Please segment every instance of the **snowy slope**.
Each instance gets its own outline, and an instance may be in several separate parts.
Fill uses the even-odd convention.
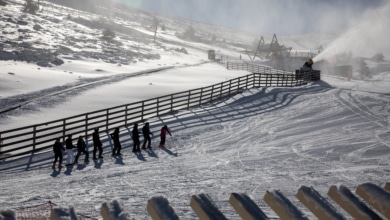
[[[295,195],[300,185],[312,186],[325,196],[330,185],[343,184],[353,190],[359,183],[370,181],[381,186],[390,178],[390,91],[389,67],[385,60],[373,79],[362,81],[323,77],[321,81],[297,88],[266,88],[252,89],[230,98],[209,105],[163,117],[148,119],[154,134],[152,141],[155,148],[159,143],[159,129],[166,123],[171,129],[173,136],[167,138],[167,149],[155,149],[139,154],[131,153],[132,145],[129,128],[122,128],[121,135],[124,156],[120,158],[111,158],[112,141],[107,134],[101,134],[104,147],[104,160],[77,165],[71,169],[51,170],[52,153],[48,152],[0,162],[0,208],[14,208],[44,203],[50,200],[62,206],[74,206],[77,212],[98,218],[101,203],[116,199],[122,202],[133,219],[150,219],[146,211],[146,199],[159,194],[167,198],[181,219],[198,219],[189,206],[191,194],[208,193],[225,215],[230,219],[241,219],[227,202],[231,192],[241,192],[249,194],[269,217],[278,218],[262,199],[266,190],[279,189],[305,213],[310,216],[310,212],[297,201]],[[159,44],[139,43],[129,40],[140,54],[159,54],[160,59],[142,59],[136,56],[128,65],[108,62],[88,57],[68,55],[59,56],[66,62],[61,66],[41,67],[23,62],[1,61],[0,78],[0,103],[43,96],[47,90],[56,91],[66,86],[76,85],[104,79],[112,81],[68,93],[32,102],[15,111],[0,115],[1,130],[86,112],[156,96],[208,85],[247,74],[242,71],[229,71],[217,63],[206,63],[206,49],[213,48],[233,57],[239,57],[239,51],[224,47],[184,41],[175,37],[173,30],[167,34],[159,33]],[[168,70],[116,80],[114,78],[162,67],[174,67]],[[146,40],[151,40],[152,32],[133,20],[133,29],[146,34]],[[23,16],[10,6],[2,11],[14,18]],[[71,24],[79,28],[77,39],[85,37],[81,32],[98,32],[89,28]],[[290,41],[303,46],[304,39],[293,35]],[[310,46],[317,45],[316,37],[309,37]],[[226,34],[225,36],[234,39],[243,39],[238,35]],[[173,49],[186,47],[188,55]],[[81,48],[87,48],[90,43],[80,41]],[[4,35],[3,38],[16,39],[17,35]],[[288,47],[288,37],[279,40]],[[101,45],[97,44],[93,52],[99,51]],[[64,32],[67,20],[63,27],[57,27]],[[378,63],[368,63],[375,68]],[[42,12],[50,14],[48,8]],[[91,153],[91,140],[87,140],[90,147]],[[223,32],[223,28],[214,30]]]
[[[171,116],[150,120],[154,134],[153,147],[158,144],[158,131],[162,124],[168,124],[174,136],[168,139],[167,150],[156,149],[136,155],[130,152],[132,146],[128,129],[122,129],[123,158],[110,158],[111,141],[104,134],[105,160],[58,171],[50,171],[51,153],[41,154],[7,162],[1,164],[1,189],[0,198],[3,207],[16,207],[50,200],[63,206],[74,205],[79,212],[97,217],[101,203],[116,198],[123,202],[126,209],[134,219],[148,219],[145,208],[147,199],[155,195],[163,195],[169,200],[179,216],[184,219],[196,219],[189,206],[190,195],[207,192],[216,202],[218,206],[229,218],[239,219],[228,203],[229,194],[233,192],[243,192],[249,194],[271,217],[276,215],[261,201],[266,190],[279,189],[284,193],[308,214],[309,214],[297,201],[294,196],[300,185],[314,186],[324,196],[331,184],[343,184],[353,189],[360,183],[369,181],[381,185],[388,181],[390,148],[389,131],[389,94],[371,93],[332,88],[323,81],[306,87],[295,88],[253,89],[219,103],[190,111],[183,111]]]

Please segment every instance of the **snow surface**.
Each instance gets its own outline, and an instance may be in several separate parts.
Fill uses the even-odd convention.
[[[310,212],[294,197],[301,185],[312,186],[324,197],[331,185],[343,184],[353,190],[360,183],[371,182],[382,186],[390,177],[390,78],[388,69],[377,74],[372,80],[361,81],[341,79],[322,76],[322,80],[305,86],[293,88],[266,88],[252,89],[218,102],[163,117],[148,119],[153,135],[152,150],[133,155],[130,128],[121,128],[122,157],[111,158],[112,141],[107,134],[101,134],[104,147],[104,159],[60,170],[51,170],[52,153],[48,152],[0,162],[0,208],[13,208],[44,203],[49,200],[64,207],[73,206],[77,212],[99,218],[101,203],[118,199],[132,219],[149,219],[146,209],[147,200],[154,196],[165,196],[181,219],[197,219],[189,204],[192,195],[207,193],[228,219],[241,219],[228,202],[230,194],[234,192],[249,194],[269,217],[278,218],[262,199],[267,190],[279,190],[310,217]],[[209,85],[247,74],[243,71],[228,71],[220,63],[206,63],[208,45],[191,43],[194,47],[186,47],[190,55],[164,51],[152,46],[162,57],[157,60],[140,60],[129,65],[118,65],[81,57],[77,60],[64,58],[65,65],[47,68],[21,62],[0,61],[0,102],[5,103],[10,100],[28,99],[33,92],[38,93],[33,97],[43,97],[29,103],[16,110],[0,116],[0,125],[2,130],[33,124],[162,95]],[[103,83],[73,91],[46,97],[47,91],[59,91],[65,84],[78,85],[89,82],[83,79],[109,79],[108,83]],[[167,137],[167,149],[157,149],[160,128],[166,123],[170,128],[174,137]],[[161,67],[174,67],[167,70],[130,77],[125,76]],[[239,51],[225,49],[230,56],[239,57]],[[288,45],[288,36],[283,39]]]

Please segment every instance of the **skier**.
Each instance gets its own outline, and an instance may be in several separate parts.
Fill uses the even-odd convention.
[[[53,170],[58,159],[59,161],[59,163],[58,168],[61,169],[62,167],[62,162],[63,158],[62,151],[65,151],[65,147],[64,149],[62,142],[61,144],[60,138],[57,138],[53,146],[54,157],[54,161],[52,166]]]
[[[121,146],[119,138],[119,128],[116,128],[113,133],[110,134],[111,137],[114,143],[114,147],[112,152],[112,156],[118,155],[119,156],[121,155],[120,150],[121,152]]]
[[[171,136],[172,136],[167,126],[168,125],[164,125],[161,129],[160,137],[161,141],[160,139],[160,143],[159,147],[163,147],[165,146],[166,134],[167,133]]]
[[[140,145],[139,134],[140,132],[138,130],[138,123],[136,123],[133,125],[132,134],[133,144],[133,148],[132,152],[136,152],[138,151],[139,153],[140,149]]]
[[[87,163],[89,162],[89,154],[86,148],[86,144],[84,140],[83,141],[83,137],[84,136],[80,135],[77,142],[77,150],[78,150],[77,154],[75,158],[74,164],[77,164],[78,163],[78,159],[81,153],[84,153],[85,154],[85,158],[84,162]]]
[[[300,69],[301,72],[307,72],[312,71],[313,60],[311,59],[309,59],[309,60],[304,63],[304,64]]]
[[[99,128],[95,128],[95,129],[92,136],[93,136],[94,149],[93,150],[93,160],[97,160],[96,156],[97,148],[99,151],[99,158],[103,158],[102,154],[103,150],[102,147],[102,143],[100,139],[99,132]]]
[[[147,142],[148,144],[147,148],[151,148],[151,140],[150,135],[152,135],[154,134],[150,131],[149,124],[148,122],[143,126],[142,131],[144,139],[143,145],[142,149],[146,149],[145,147]]]
[[[72,142],[72,134],[69,134],[65,142],[67,154],[67,163],[66,165],[68,166],[73,164],[74,158],[73,152],[73,148],[75,148],[75,147]]]

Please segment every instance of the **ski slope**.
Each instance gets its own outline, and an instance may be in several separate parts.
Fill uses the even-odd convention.
[[[359,183],[370,182],[381,185],[390,180],[390,66],[388,60],[380,63],[369,61],[369,66],[374,75],[372,79],[356,80],[359,73],[355,71],[351,81],[323,76],[321,81],[294,88],[267,88],[251,89],[218,102],[174,114],[148,120],[153,133],[152,150],[133,155],[130,128],[121,128],[122,157],[111,158],[112,141],[107,134],[101,134],[104,147],[103,160],[78,165],[68,169],[52,170],[53,152],[45,152],[0,162],[0,207],[14,209],[25,206],[32,206],[50,201],[63,207],[74,206],[75,211],[99,219],[101,203],[117,199],[134,220],[150,219],[146,210],[147,199],[160,194],[167,198],[181,219],[198,219],[189,206],[191,195],[207,192],[228,219],[241,219],[228,202],[231,192],[241,192],[249,195],[270,218],[278,218],[262,199],[267,190],[278,189],[312,219],[310,212],[296,199],[295,194],[301,185],[314,186],[324,197],[331,185],[342,184],[353,190]],[[154,33],[149,27],[154,15],[138,12],[128,12],[128,19],[113,17],[112,21],[127,27],[123,33],[119,32],[112,45],[100,40],[102,30],[85,26],[67,17],[96,21],[101,16],[44,2],[46,9],[35,15],[21,13],[22,0],[12,0],[7,7],[2,7],[0,25],[5,27],[0,39],[23,45],[55,50],[59,47],[66,47],[70,54],[60,53],[59,57],[65,62],[59,66],[43,66],[10,59],[0,62],[0,109],[12,103],[26,103],[21,107],[0,116],[0,131],[16,128],[159,96],[209,85],[248,74],[243,71],[229,71],[219,63],[207,63],[207,50],[212,49],[229,61],[240,56],[249,62],[244,49],[232,43],[249,44],[262,34],[239,33],[222,27],[193,23],[201,36],[219,36],[215,45],[178,39],[176,32],[181,33],[193,22],[172,18],[163,18],[168,30],[157,32],[157,42],[152,41]],[[313,33],[306,35],[280,37],[280,43],[301,50],[315,49],[323,44],[326,54],[353,50],[355,45],[372,48],[388,57],[387,41],[371,41],[356,34],[354,41],[349,33],[335,41],[338,34]],[[115,54],[102,52],[116,47],[118,42],[124,43],[120,52],[133,51],[124,63],[111,63]],[[174,137],[167,137],[167,149],[157,149],[160,128],[167,123]],[[97,80],[107,81],[50,96],[46,95]],[[138,73],[159,68],[169,68],[163,71],[144,74]],[[19,33],[18,21],[28,22],[22,27],[23,34]],[[353,55],[371,57],[375,54],[361,54],[356,50]],[[4,51],[18,50],[5,43]],[[42,31],[34,31],[35,22],[40,24]],[[90,58],[89,54],[97,54],[101,59]],[[91,140],[86,140],[92,155]],[[334,49],[339,44],[350,46]],[[366,33],[373,33],[364,28],[360,29]],[[367,18],[370,28],[373,22]],[[184,48],[188,54],[179,51]]]
[[[112,142],[107,135],[101,135],[104,146],[104,160],[60,170],[51,170],[52,156],[51,152],[0,163],[0,200],[3,207],[13,208],[51,201],[64,207],[74,206],[77,212],[98,218],[101,203],[117,199],[122,202],[126,211],[135,219],[149,219],[146,209],[146,201],[152,196],[161,195],[167,198],[181,219],[198,219],[189,205],[191,194],[208,193],[224,214],[230,219],[240,218],[228,203],[230,192],[243,192],[251,196],[268,216],[276,218],[276,214],[264,203],[262,199],[266,190],[279,189],[310,217],[309,213],[297,200],[294,196],[301,185],[312,186],[325,196],[330,186],[338,183],[354,189],[359,183],[370,182],[382,185],[389,180],[390,131],[389,126],[390,94],[379,92],[369,92],[330,86],[325,76],[324,80],[306,86],[294,88],[268,88],[252,89],[222,101],[188,111],[181,111],[176,114],[148,120],[154,135],[152,141],[153,149],[136,154],[131,153],[132,145],[130,134],[131,127],[120,131],[124,157],[114,158],[110,157]],[[157,149],[159,130],[164,123],[170,127],[173,137],[167,137],[167,149]],[[336,79],[327,78],[330,83],[349,84]]]

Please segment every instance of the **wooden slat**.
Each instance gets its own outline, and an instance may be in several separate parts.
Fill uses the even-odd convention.
[[[280,218],[282,220],[289,220],[293,219],[308,220],[308,218],[287,198],[279,191],[275,190],[273,191],[266,191],[266,192],[263,199],[273,210]]]
[[[386,218],[390,219],[390,193],[384,189],[372,183],[363,183],[358,186],[356,190],[356,193],[360,196],[373,207],[378,211],[383,214]]]
[[[384,189],[389,192],[390,192],[390,182],[388,182],[384,185]]]
[[[305,186],[301,186],[296,196],[318,219],[328,220],[331,219],[336,219],[340,220],[345,219],[330,203],[317,192],[314,188]]]
[[[129,215],[123,210],[122,205],[116,200],[114,200],[109,203],[109,204],[105,202],[103,204],[102,202],[101,211],[101,215],[103,219],[104,220],[109,220],[126,219],[130,219]]]
[[[250,197],[244,194],[240,193],[232,193],[230,197],[229,202],[235,210],[241,217],[244,220],[264,220],[269,219],[256,204]]]
[[[153,220],[179,220],[179,218],[176,214],[174,210],[170,205],[168,200],[164,197],[160,196],[157,196],[150,198],[147,203],[147,210],[149,214]]]
[[[193,195],[191,198],[190,205],[199,218],[201,220],[227,220],[227,219],[223,214],[217,207],[210,197],[206,194],[201,194],[197,195]]]
[[[367,220],[376,219],[381,219],[381,217],[379,216],[357,197],[345,186],[341,185],[338,187],[334,185],[333,185],[329,188],[328,195],[336,202],[355,219]]]

